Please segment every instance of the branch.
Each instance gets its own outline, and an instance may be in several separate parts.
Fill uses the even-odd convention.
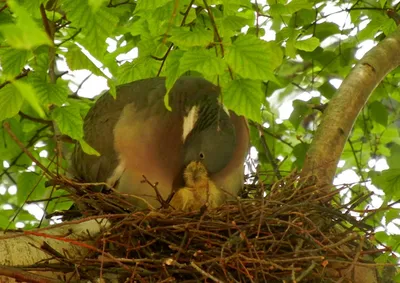
[[[318,183],[325,192],[329,191],[336,171],[337,165],[354,123],[361,110],[364,106],[373,91],[388,73],[400,65],[400,26],[393,34],[387,37],[365,55],[346,78],[343,82],[337,93],[329,103],[325,111],[312,143],[307,153],[302,173],[303,176],[314,175],[317,177]]]
[[[52,173],[42,164],[33,156],[31,152],[27,150],[27,149],[14,133],[12,131],[8,122],[4,122],[3,125],[3,127],[9,135],[17,144],[23,151],[26,155],[27,154],[30,159],[34,162],[35,162],[37,166],[41,168],[43,172],[47,174],[49,177],[54,178],[54,174]]]
[[[14,80],[17,80],[22,78],[28,75],[28,74],[30,70],[31,69],[23,69],[22,73],[21,73],[14,78]],[[4,83],[0,84],[0,89],[4,87],[8,84],[12,82],[10,81],[5,81]]]
[[[31,121],[36,122],[43,124],[52,126],[53,124],[54,123],[50,120],[47,120],[39,118],[33,117],[24,113],[21,111],[20,110],[18,114],[23,118]]]

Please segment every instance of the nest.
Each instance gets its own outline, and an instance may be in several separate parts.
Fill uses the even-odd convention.
[[[88,207],[96,207],[96,211],[86,210],[87,215],[98,213],[99,207],[105,214],[114,213],[111,227],[97,238],[98,252],[93,252],[80,262],[80,275],[91,269],[99,273],[103,269],[119,276],[120,282],[164,282],[335,282],[341,278],[345,283],[355,266],[367,266],[373,264],[373,258],[365,259],[364,254],[374,255],[379,252],[365,240],[372,228],[345,213],[340,212],[340,208],[327,203],[320,195],[316,186],[309,185],[309,181],[292,174],[271,186],[269,192],[264,192],[264,186],[258,186],[246,194],[266,196],[259,198],[238,199],[215,209],[204,208],[199,211],[187,213],[167,208],[150,211],[130,211],[131,207],[115,194],[91,194],[76,199]]]

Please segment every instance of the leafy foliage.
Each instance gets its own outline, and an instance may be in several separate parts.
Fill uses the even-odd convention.
[[[360,57],[365,44],[377,43],[396,29],[395,21],[386,15],[386,9],[394,9],[393,1],[365,2],[356,1],[336,2],[300,0],[257,1],[241,0],[141,0],[83,1],[65,0],[8,0],[0,9],[0,121],[9,123],[14,134],[35,159],[51,171],[66,174],[67,162],[60,158],[63,147],[71,149],[71,144],[60,142],[67,136],[80,142],[88,153],[97,154],[83,139],[82,121],[92,101],[81,96],[87,83],[101,77],[115,96],[115,87],[123,83],[156,76],[166,76],[168,90],[182,74],[200,75],[222,87],[222,101],[231,109],[262,125],[270,158],[254,124],[250,122],[253,145],[256,149],[257,168],[252,172],[270,183],[276,180],[275,167],[284,174],[302,166],[309,145],[321,116],[319,109],[333,97],[339,81],[343,80]],[[363,184],[350,185],[341,202],[372,191],[381,194],[371,205],[370,199],[357,206],[359,213],[373,205],[385,211],[371,220],[375,226],[399,228],[398,209],[393,203],[399,199],[400,182],[399,156],[400,67],[385,78],[355,123],[353,131],[342,157],[344,164],[337,173],[355,171]],[[5,128],[0,131],[1,202],[9,206],[0,207],[0,226],[5,227],[13,214],[8,209],[23,206],[26,201],[41,200],[36,204],[48,211],[67,207],[68,203],[62,198],[54,200],[54,196],[61,196],[63,192],[46,186],[42,170],[24,153]],[[15,219],[29,226],[39,221],[24,210],[24,219]],[[376,161],[388,163],[385,169],[372,166]],[[399,253],[400,248],[397,242],[391,245]],[[90,91],[92,96],[100,93],[101,89]],[[283,115],[280,107],[290,107]],[[15,196],[10,188],[18,187]],[[388,238],[381,237],[382,242],[389,243]],[[83,72],[88,76],[80,79]]]

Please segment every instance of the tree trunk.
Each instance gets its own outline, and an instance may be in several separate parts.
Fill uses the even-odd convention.
[[[302,172],[303,177],[313,175],[317,177],[318,183],[324,190],[325,193],[329,192],[334,177],[336,172],[337,165],[354,123],[365,104],[373,91],[388,73],[400,65],[400,26],[396,31],[370,50],[360,61],[342,83],[336,95],[331,99],[325,111],[321,121],[307,154]]]

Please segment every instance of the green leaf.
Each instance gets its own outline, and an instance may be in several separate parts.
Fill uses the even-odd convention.
[[[243,27],[247,25],[251,25],[250,20],[247,18],[241,17],[236,15],[232,15],[230,16],[224,17],[222,21],[222,25],[225,30],[238,31],[240,31]]]
[[[205,47],[213,42],[213,32],[209,30],[202,28],[194,28],[191,30],[188,28],[176,28],[171,32],[171,36],[169,40],[182,49],[186,49],[199,46],[201,47]]]
[[[67,135],[74,139],[79,140],[83,139],[83,122],[82,118],[80,114],[80,108],[76,105],[69,105],[71,106],[58,107],[54,109],[52,113],[52,117],[57,124],[62,134]]]
[[[23,97],[13,84],[9,84],[4,87],[0,89],[0,109],[2,109],[0,112],[0,121],[4,120],[4,119],[13,117],[13,116],[17,115],[20,110],[24,100]]]
[[[33,48],[44,44],[47,45],[53,45],[46,33],[41,29],[40,29],[36,23],[31,17],[24,7],[18,5],[16,1],[10,0],[6,2],[10,8],[13,12],[17,19],[15,24],[4,24],[0,25],[0,31],[3,35],[9,45],[17,49],[33,49]]]
[[[244,78],[266,80],[276,80],[273,72],[282,62],[283,54],[280,48],[274,43],[270,42],[266,42],[251,35],[246,35],[240,36],[226,49],[225,59],[234,72]]]
[[[60,106],[66,102],[68,95],[69,91],[68,87],[64,81],[58,80],[56,84],[49,83],[41,79],[37,76],[32,76],[31,81],[34,88],[42,105],[46,105],[53,104]]]
[[[307,0],[294,0],[285,6],[289,14],[292,14],[302,9],[312,9],[313,7],[313,2],[311,2]]]
[[[86,56],[78,46],[74,45],[72,45],[72,46],[68,48],[68,52],[65,53],[65,56],[68,66],[72,71],[86,69],[90,71],[94,74],[100,76],[104,76],[104,75],[100,69]]]
[[[0,48],[0,59],[1,67],[3,71],[2,76],[9,79],[13,78],[21,72],[23,68],[27,63],[27,61],[30,55],[31,55],[30,51],[26,50],[22,50],[11,48]]]
[[[400,157],[400,145],[395,143],[393,143],[390,147],[390,156],[386,158],[389,168],[394,169],[400,169],[400,161],[399,163]]]
[[[155,60],[148,56],[141,56],[143,57],[135,58],[132,62],[128,62],[120,66],[118,70],[118,84],[121,84],[143,79],[154,77],[156,76],[161,62]]]
[[[331,99],[336,92],[337,91],[329,82],[325,82],[325,83],[321,85],[318,89],[323,96],[329,99]]]
[[[20,80],[17,80],[12,82],[12,83],[24,98],[31,106],[37,113],[40,117],[44,118],[45,114],[41,106],[40,105],[38,97],[32,85],[31,85]]]
[[[304,143],[298,143],[293,149],[293,154],[296,158],[296,160],[293,164],[296,168],[301,169],[303,166],[307,151],[308,151],[309,145],[310,144]]]
[[[217,57],[214,50],[207,50],[202,49],[198,50],[191,50],[184,53],[180,61],[180,72],[182,73],[190,70],[210,75],[213,74],[222,74],[225,70],[226,66],[221,58]]]
[[[305,40],[296,41],[295,44],[295,48],[309,52],[310,52],[314,51],[320,44],[320,43],[319,39],[315,37],[312,37]]]
[[[181,71],[180,65],[180,61],[183,56],[185,52],[181,50],[172,50],[166,59],[165,68],[166,84],[167,94],[171,88],[172,88],[176,81],[176,80],[185,72]]]
[[[335,23],[326,22],[317,25],[316,24],[314,36],[320,40],[321,41],[322,41],[328,37],[333,35],[336,34],[340,34],[340,30],[338,25]]]
[[[85,153],[91,155],[100,156],[100,153],[98,152],[92,147],[82,139],[80,139],[79,142],[82,148]]]
[[[64,0],[62,7],[68,15],[68,19],[76,26],[81,28],[83,36],[85,37],[77,38],[93,55],[99,59],[101,59],[106,51],[107,46],[106,41],[107,37],[111,36],[112,33],[116,27],[118,22],[118,18],[110,13],[108,9],[104,8],[94,11],[92,7],[89,5],[88,0],[74,1],[76,0]]]
[[[2,209],[0,209],[0,229],[4,229],[8,226],[9,222],[11,219],[11,217],[7,215],[6,214],[4,210]]]
[[[154,10],[165,5],[170,2],[172,2],[172,0],[138,0],[137,3],[137,11],[144,10]]]
[[[261,82],[256,80],[242,79],[238,80],[233,80],[227,87],[223,89],[223,102],[228,108],[232,110],[239,115],[243,115],[256,122],[261,123],[261,108],[264,97],[264,94],[261,88]]]
[[[386,195],[390,196],[393,199],[400,197],[400,169],[387,169],[389,170],[384,170],[381,172],[376,172],[372,171],[370,172],[371,178],[372,183],[384,191]]]
[[[116,91],[116,85],[114,80],[112,79],[108,79],[107,82],[107,84],[109,88],[109,92],[115,99],[117,94]]]
[[[384,126],[387,126],[388,122],[388,116],[389,114],[387,109],[382,103],[378,101],[373,101],[375,102],[370,103],[368,107],[371,119]]]
[[[88,3],[91,8],[92,8],[93,12],[95,12],[108,1],[106,0],[88,0]]]
[[[27,200],[29,195],[29,200],[41,199],[44,195],[45,189],[45,180],[42,176],[32,172],[23,172],[18,176],[17,185],[17,197],[18,203],[23,204]]]
[[[400,213],[400,209],[398,209],[392,208],[388,210],[385,215],[386,223],[386,225],[393,221],[394,220],[399,218]]]
[[[307,102],[300,100],[294,100],[292,103],[294,109],[291,114],[289,118],[290,123],[291,122],[295,129],[298,129],[299,126],[305,117],[306,115],[310,113],[310,108],[308,107]]]

